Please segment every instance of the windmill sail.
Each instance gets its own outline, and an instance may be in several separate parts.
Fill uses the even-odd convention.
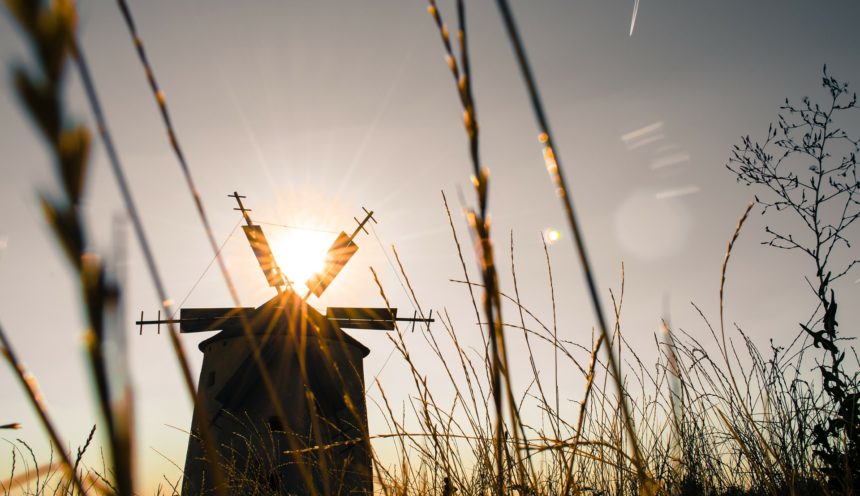
[[[246,307],[244,308],[185,308],[181,309],[179,322],[181,333],[189,333],[204,332],[223,329],[227,325],[237,325],[241,318],[241,314],[245,314],[247,319],[255,309]]]
[[[342,328],[379,330],[394,330],[397,317],[397,309],[379,308],[360,308],[338,307],[329,307],[326,313],[326,317],[329,321],[337,323]]]
[[[255,254],[261,268],[268,282],[269,286],[274,287],[279,287],[284,285],[284,277],[279,268],[266,238],[260,226],[256,225],[242,226],[248,240]]]
[[[319,298],[358,249],[358,247],[352,240],[352,236],[347,235],[345,232],[341,232],[328,251],[326,258],[324,269],[310,277],[306,283],[308,290]]]

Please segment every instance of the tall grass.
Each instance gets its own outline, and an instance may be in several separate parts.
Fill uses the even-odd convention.
[[[489,171],[482,166],[476,104],[472,89],[465,2],[457,0],[456,45],[434,0],[429,0],[429,12],[435,22],[462,107],[476,203],[464,215],[476,245],[477,280],[472,279],[446,198],[442,197],[464,278],[453,281],[471,301],[484,346],[476,351],[465,346],[464,332],[445,308],[440,313],[440,325],[432,330],[419,329],[423,342],[416,344],[398,326],[389,337],[411,380],[408,398],[401,406],[391,401],[385,384],[378,383],[378,407],[388,432],[352,434],[341,441],[325,445],[319,436],[329,420],[316,413],[316,398],[308,391],[311,434],[260,429],[248,412],[236,419],[249,425],[236,456],[207,457],[217,492],[270,495],[279,491],[261,481],[284,452],[301,467],[305,487],[295,489],[302,494],[345,495],[344,485],[324,479],[319,487],[310,481],[314,474],[338,471],[338,449],[372,441],[376,491],[381,494],[495,495],[642,494],[782,495],[829,494],[820,460],[814,456],[816,428],[836,415],[834,404],[807,372],[813,363],[803,334],[786,345],[760,350],[741,328],[726,329],[723,300],[732,282],[729,260],[751,206],[743,212],[728,244],[720,275],[718,327],[694,304],[701,320],[694,324],[705,336],[663,323],[649,353],[629,345],[622,322],[626,283],[623,264],[617,290],[601,290],[588,259],[585,241],[543,104],[509,5],[503,0],[497,2],[534,110],[543,158],[566,215],[595,314],[596,332],[560,333],[556,312],[557,294],[552,262],[544,244],[551,314],[548,318],[528,307],[518,285],[514,233],[510,234],[509,257],[501,257],[491,230]],[[121,288],[105,265],[87,249],[87,228],[76,209],[85,183],[89,134],[86,128],[68,122],[58,95],[64,61],[76,62],[152,276],[167,315],[172,314],[114,149],[74,29],[74,5],[61,1],[45,6],[36,1],[6,0],[38,55],[38,68],[19,72],[19,94],[54,155],[64,197],[44,199],[45,211],[81,282],[80,296],[88,309],[87,351],[109,452],[101,470],[81,463],[96,429],[73,454],[55,427],[36,386],[0,327],[1,348],[54,445],[48,461],[42,464],[24,442],[10,443],[13,463],[9,477],[0,480],[2,494],[133,494],[136,486],[130,387],[124,383],[120,397],[108,378],[103,342],[117,329]],[[119,3],[192,197],[237,307],[240,303],[218,250],[159,87],[126,2]],[[254,360],[283,426],[288,425],[278,395],[247,322],[242,322]],[[526,387],[517,390],[507,354],[515,344],[528,365]],[[413,354],[429,349],[445,379],[432,385]],[[190,395],[197,398],[192,376],[174,328],[169,333]],[[423,316],[423,310],[405,264],[395,249],[394,256],[412,299]],[[504,289],[499,282],[500,260],[509,258],[513,286]],[[334,367],[334,379],[344,385],[355,379],[358,371]],[[184,485],[166,478],[158,493],[178,494]],[[564,385],[582,382],[583,387],[576,398],[562,398]],[[198,435],[210,453],[218,452],[204,423]],[[297,356],[301,379],[308,380],[304,341]],[[349,413],[358,421],[361,398],[345,398]],[[370,269],[382,300],[390,308],[390,301],[374,270]],[[319,355],[331,359],[334,351],[320,339]],[[391,445],[394,458],[380,456],[382,443]],[[602,300],[609,296],[612,320],[606,317]],[[552,355],[552,373],[538,359]],[[260,459],[238,460],[253,450]],[[284,434],[288,445],[285,451],[276,440]],[[857,375],[845,387],[857,391]],[[300,327],[311,325],[303,312]]]
[[[786,348],[774,346],[762,352],[740,328],[722,334],[696,306],[707,340],[664,323],[662,336],[655,333],[653,352],[631,348],[620,325],[624,301],[623,274],[619,292],[610,292],[615,316],[609,346],[618,350],[629,373],[621,394],[631,407],[630,416],[643,457],[637,462],[623,441],[626,434],[609,364],[598,354],[600,334],[584,345],[556,337],[551,323],[523,305],[518,295],[500,294],[522,314],[521,324],[504,324],[508,330],[522,331],[528,362],[557,352],[564,369],[578,370],[585,385],[575,417],[559,409],[545,392],[558,387],[558,378],[533,368],[526,390],[518,392],[518,411],[538,411],[537,423],[525,424],[519,447],[510,435],[502,435],[511,464],[502,473],[508,494],[633,494],[644,490],[639,469],[647,471],[659,494],[827,494],[819,468],[812,455],[812,427],[833,409],[806,372],[813,364],[807,353],[811,345],[798,340]],[[462,494],[485,494],[498,488],[492,455],[495,444],[491,384],[482,356],[462,346],[461,336],[447,312],[442,312],[442,329],[423,336],[449,380],[429,386],[425,378],[430,371],[419,369],[401,332],[392,338],[412,374],[414,389],[406,406],[419,426],[407,425],[385,399],[380,407],[396,437],[399,459],[377,468],[380,490],[387,494],[450,494],[445,487],[454,487]],[[513,450],[529,450],[529,461],[519,467],[513,466]],[[482,284],[458,281],[464,285],[484,289]],[[443,404],[436,399],[440,397],[454,398]],[[528,477],[520,479],[518,471],[526,471]],[[654,361],[642,357],[657,355]]]

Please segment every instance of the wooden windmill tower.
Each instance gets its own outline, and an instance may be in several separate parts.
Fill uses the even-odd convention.
[[[182,333],[220,331],[198,345],[204,355],[184,469],[183,495],[214,494],[213,478],[208,472],[213,461],[222,469],[228,483],[227,494],[369,494],[373,491],[371,457],[364,390],[363,361],[370,350],[342,330],[346,328],[394,330],[395,321],[432,322],[432,318],[396,318],[396,309],[376,308],[328,308],[325,316],[306,303],[311,294],[319,297],[357,250],[354,238],[374,216],[369,210],[351,235],[341,232],[328,252],[324,269],[307,280],[308,293],[303,297],[297,294],[278,266],[261,227],[253,223],[237,192],[233,194],[246,223],[243,229],[269,285],[277,290],[276,296],[255,308],[212,308],[182,309],[177,320],[136,321],[139,325],[177,322]],[[204,422],[216,448],[208,453],[200,436]]]

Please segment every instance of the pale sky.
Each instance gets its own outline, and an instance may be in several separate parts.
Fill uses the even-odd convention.
[[[375,267],[393,305],[410,315],[413,308],[381,248],[395,244],[423,307],[448,311],[464,343],[481,343],[466,290],[448,280],[463,278],[439,192],[446,191],[470,271],[476,268],[459,197],[474,203],[461,110],[434,23],[420,0],[245,2],[186,1],[130,3],[219,243],[227,239],[239,219],[229,192],[240,191],[258,221],[334,231],[351,230],[362,206],[376,211],[378,236],[359,236],[360,251],[316,306],[383,306],[368,266]],[[618,288],[621,262],[627,270],[623,331],[645,358],[656,359],[653,337],[666,307],[673,324],[706,341],[708,330],[689,303],[695,302],[716,322],[720,266],[728,240],[753,191],[738,184],[724,166],[740,135],[762,136],[785,98],[822,97],[821,66],[857,90],[860,4],[853,1],[641,1],[635,31],[628,36],[634,1],[512,1],[550,118],[601,289]],[[0,148],[3,158],[0,191],[0,321],[40,385],[65,440],[77,447],[96,420],[80,337],[84,323],[75,280],[37,207],[37,192],[57,190],[48,153],[12,94],[8,67],[28,54],[7,14],[0,17],[0,57],[6,74],[0,81]],[[594,320],[560,204],[545,171],[531,109],[494,1],[468,1],[472,66],[484,164],[491,169],[490,209],[503,290],[511,291],[509,235],[515,236],[519,290],[525,304],[547,323],[552,319],[541,232],[556,227],[563,238],[550,247],[561,337],[588,345]],[[119,12],[113,2],[81,1],[80,34],[124,166],[171,299],[181,302],[213,258]],[[175,480],[179,472],[153,450],[183,465],[186,430],[190,424],[191,404],[180,381],[168,339],[149,328],[141,338],[133,322],[142,310],[154,318],[158,302],[135,241],[131,236],[126,301],[130,363],[136,393],[140,491],[150,494],[162,473]],[[755,211],[736,245],[727,282],[727,321],[737,323],[760,345],[787,343],[815,305],[802,277],[808,262],[800,256],[761,246],[765,221]],[[110,252],[112,219],[124,212],[100,142],[96,143],[84,212],[100,253]],[[8,367],[0,367],[0,423],[21,422],[24,429],[0,436],[25,439],[46,460],[49,444]],[[378,330],[351,332],[372,350],[364,365],[368,384],[375,375],[399,403],[409,391],[404,366],[396,355],[379,373],[393,346]],[[242,234],[236,231],[224,249],[245,305],[259,305],[271,295]],[[214,265],[187,299],[185,307],[228,306],[233,304]],[[842,333],[857,338],[859,272],[839,284]],[[418,331],[406,337],[420,368],[444,390],[445,378]],[[92,124],[75,72],[69,72],[67,89],[74,115]],[[517,386],[529,380],[521,347],[513,347],[512,366]],[[201,361],[197,335],[182,337],[196,374]],[[290,244],[290,229],[263,225],[274,244]],[[562,386],[564,398],[579,398],[582,382],[577,377]],[[369,401],[371,433],[384,431],[378,409]],[[0,444],[0,478],[9,472],[11,457]],[[439,4],[449,26],[457,23],[452,2]],[[860,135],[857,115],[847,129]],[[519,322],[513,308],[505,308],[507,319]]]

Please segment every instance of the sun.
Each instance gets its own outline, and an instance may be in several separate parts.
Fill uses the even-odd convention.
[[[335,236],[331,233],[307,229],[295,228],[283,230],[273,237],[271,244],[273,253],[282,271],[293,285],[301,288],[305,287],[305,283],[310,276],[323,269],[327,251]]]

